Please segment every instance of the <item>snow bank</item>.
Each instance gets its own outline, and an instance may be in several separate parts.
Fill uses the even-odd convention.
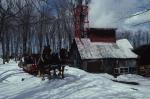
[[[63,79],[55,79],[42,81],[41,78],[35,77],[26,73],[25,73],[20,69],[22,68],[17,67],[17,63],[11,61],[11,63],[3,65],[0,66],[0,99],[52,99],[150,99],[150,91],[149,93],[150,85],[150,79],[135,75],[124,75],[117,77],[119,78],[114,78],[113,76],[106,74],[91,74],[81,70],[67,66],[66,65],[65,72],[65,78]],[[135,85],[131,85],[119,83],[117,82],[113,82],[112,79],[122,80],[127,81],[135,81],[140,83],[140,85],[139,86]]]
[[[1,57],[0,59],[0,64],[4,63],[3,62],[3,59]]]

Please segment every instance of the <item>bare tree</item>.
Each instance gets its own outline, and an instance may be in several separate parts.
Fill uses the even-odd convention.
[[[31,52],[34,50],[38,50],[39,54],[41,52],[44,45],[50,45],[53,51],[59,51],[62,47],[67,48],[69,49],[74,37],[74,20],[73,9],[75,5],[78,2],[75,0],[53,0],[53,2],[49,3],[47,2],[49,1],[37,0],[0,0],[0,39],[2,43],[3,59],[4,59],[3,63],[6,63],[5,62],[12,53],[14,53],[16,58],[19,54],[33,53]]]
[[[9,60],[8,59],[9,50],[9,46],[10,38],[8,36],[9,34],[8,33],[9,31],[7,30],[11,27],[9,27],[10,21],[11,18],[15,16],[13,16],[13,11],[14,5],[13,1],[9,0],[6,0],[5,2],[2,0],[0,0],[0,36],[2,44],[3,59],[3,63],[5,63],[5,59]],[[6,40],[7,44],[5,42]],[[7,53],[6,51],[7,48]],[[4,5],[5,3],[5,7]]]

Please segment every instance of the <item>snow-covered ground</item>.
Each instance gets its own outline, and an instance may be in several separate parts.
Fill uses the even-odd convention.
[[[62,79],[58,79],[46,80],[42,81],[41,78],[38,78],[28,74],[22,71],[23,70],[16,65],[18,64],[13,61],[12,60],[9,64],[5,64],[5,65],[0,64],[0,99],[150,99],[150,78],[146,78],[136,75],[129,75],[131,74],[119,76],[118,78],[115,78],[110,75],[106,74],[91,74],[81,70],[74,68],[69,67],[67,66],[65,70],[65,78],[61,80]],[[132,85],[115,82],[114,82],[110,79],[115,79],[123,81],[130,81],[137,82],[141,85]],[[24,81],[21,81],[23,77]]]

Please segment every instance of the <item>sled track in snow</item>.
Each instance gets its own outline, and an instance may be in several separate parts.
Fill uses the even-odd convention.
[[[8,70],[4,72],[3,71],[0,75],[1,76],[6,73],[12,71],[16,71],[14,72],[19,71],[23,71],[19,69],[11,69],[9,70]]]
[[[81,82],[79,81],[84,77],[86,76],[84,75],[79,76],[81,77],[73,76],[75,75],[66,74],[64,79],[60,80],[61,79],[53,79],[46,82],[43,82],[46,84],[42,84],[42,88],[41,86],[37,86],[29,90],[24,92],[19,95],[17,95],[10,98],[16,99],[20,99],[20,97],[24,97],[22,98],[25,99],[32,97],[36,96],[34,97],[38,98],[40,98],[38,99],[45,97],[46,95],[46,98],[44,99],[53,99],[53,98],[55,99],[53,96],[57,96],[57,94],[68,93],[66,92],[72,91],[68,89],[72,88],[76,88],[76,86],[85,85],[85,82],[84,84],[82,83],[74,85],[73,84],[77,82]],[[39,97],[36,97],[37,92],[38,93],[43,93],[40,95],[37,96]],[[57,92],[58,88],[59,90],[63,90],[61,91]],[[60,98],[58,97],[56,97],[56,99],[58,99]],[[67,91],[64,92],[62,91],[65,90]],[[76,90],[77,91],[79,88],[76,89]],[[55,82],[58,81],[58,83]],[[60,96],[63,97],[65,96]],[[49,94],[46,94],[47,93]]]
[[[6,75],[2,77],[1,76],[10,71],[6,71],[8,72],[3,72],[0,76],[0,83],[7,79],[8,78],[14,75],[24,73],[26,72],[21,71],[23,72],[11,73]]]

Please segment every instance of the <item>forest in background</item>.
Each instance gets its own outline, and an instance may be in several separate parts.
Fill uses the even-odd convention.
[[[4,62],[8,60],[9,57],[13,55],[13,56],[17,57],[18,55],[22,55],[28,53],[28,54],[33,53],[41,53],[43,49],[44,46],[51,46],[49,47],[53,50],[52,51],[56,52],[60,50],[60,48],[64,48],[69,49],[72,42],[74,36],[73,32],[74,27],[73,20],[73,7],[75,6],[75,2],[71,0],[0,0],[0,39],[2,46],[2,50]]]
[[[128,39],[132,45],[135,49],[143,45],[149,45],[150,43],[150,30],[148,29],[143,29],[137,28],[135,29],[118,29],[116,33],[117,39]]]

